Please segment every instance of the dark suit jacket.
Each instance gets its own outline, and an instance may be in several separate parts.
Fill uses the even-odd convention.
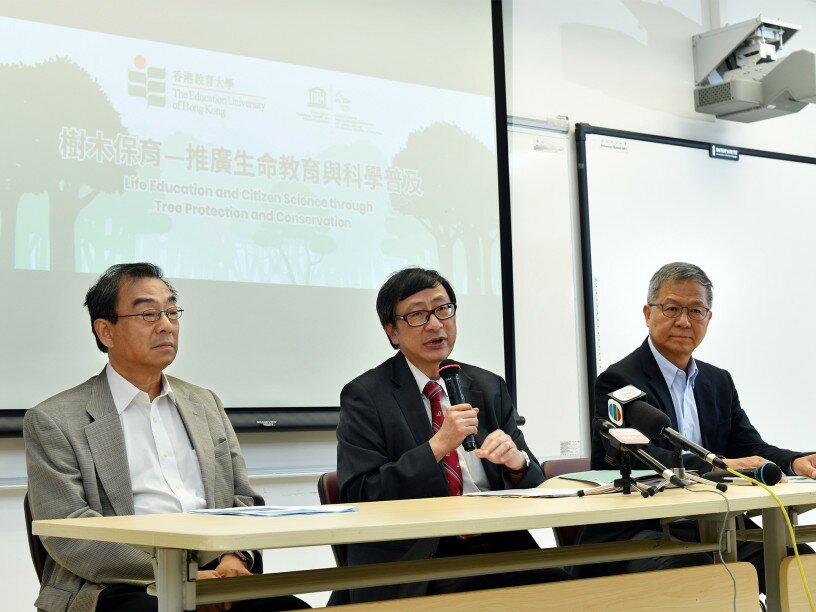
[[[731,458],[759,455],[779,465],[782,470],[790,474],[789,467],[793,459],[804,454],[781,448],[766,443],[751,423],[741,404],[731,376],[727,371],[697,360],[698,373],[694,389],[702,438],[702,446],[716,454]],[[645,401],[666,413],[671,420],[673,429],[678,429],[676,417],[668,386],[646,340],[640,347],[620,361],[612,365],[597,378],[594,391],[594,418],[607,418],[607,393],[631,384],[646,393]],[[585,543],[627,539],[642,529],[660,528],[657,521],[588,526],[582,529],[578,536],[579,542]],[[647,445],[646,451],[667,467],[672,467],[672,445],[665,438]],[[611,469],[604,459],[606,452],[603,438],[594,431],[592,442],[592,469]],[[685,454],[684,467],[708,472],[712,467],[700,459]],[[642,468],[647,466],[633,462],[633,467]]]
[[[104,369],[101,374],[74,388],[60,393],[26,412],[23,427],[26,449],[29,500],[34,519],[70,518],[131,515],[135,512],[123,430],[111,394]],[[49,612],[88,612],[95,609],[101,584],[145,585],[155,581],[151,554],[124,544],[42,537],[50,557],[46,563],[37,608]],[[263,500],[250,486],[237,438],[219,399],[213,392],[168,376],[182,419],[199,462],[208,508],[214,508],[263,504]]]
[[[398,354],[347,384],[341,392],[341,411],[337,430],[338,448],[338,477],[341,500],[345,503],[449,496],[449,489],[441,465],[435,458],[429,444],[433,431],[416,382],[402,353]],[[513,406],[504,381],[498,375],[462,363],[461,377],[464,394],[470,404],[479,408],[477,442],[478,446],[494,429],[501,429],[512,437],[518,448],[526,451],[533,461],[528,471],[514,487],[531,488],[543,482],[544,476],[515,421]],[[355,544],[349,546],[349,565],[429,558],[435,554],[440,538]],[[358,601],[422,595],[427,591],[427,582],[351,591],[351,601]],[[481,460],[492,491],[511,487],[500,466]],[[513,532],[508,538],[518,538],[518,549],[538,548],[528,532]]]

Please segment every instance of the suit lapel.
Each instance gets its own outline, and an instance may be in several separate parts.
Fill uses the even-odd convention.
[[[91,396],[86,409],[93,421],[85,427],[86,436],[96,471],[102,486],[116,514],[122,516],[134,514],[133,496],[124,436],[118,412],[115,407],[108,383],[106,374],[105,370],[95,379]]]
[[[464,396],[468,403],[477,408],[480,408],[476,437],[476,442],[477,448],[481,447],[485,439],[491,432],[488,427],[487,423],[484,398],[482,391],[473,387],[473,380],[461,371],[460,376]],[[481,459],[480,461],[492,490],[500,490],[506,488],[501,467],[493,463],[486,459]]]
[[[479,390],[472,387],[472,379],[462,372],[460,372],[460,378],[462,386],[462,390],[467,403],[474,407],[483,409],[485,405],[483,399],[483,393]],[[477,448],[481,446],[490,431],[488,430],[481,410],[478,419],[478,424],[476,437],[477,443]]]
[[[178,380],[174,379],[171,384],[175,397],[178,410],[184,424],[198,460],[205,492],[205,497],[208,507],[213,508],[218,507],[215,497],[215,478],[214,447],[212,437],[207,427],[207,422],[201,406],[194,402]]]
[[[403,354],[399,352],[393,359],[393,368],[392,379],[396,386],[393,395],[400,409],[417,444],[421,445],[428,441],[433,435],[433,428],[425,410],[422,398],[417,387],[416,380],[410,370]]]
[[[716,392],[711,387],[708,382],[699,370],[700,362],[697,362],[698,370],[694,388],[694,395],[698,416],[698,420],[701,430],[702,445],[707,448],[719,448],[717,441],[717,433],[718,415],[710,414],[713,409],[710,405],[706,403],[706,398],[711,398],[716,397]],[[706,413],[705,419],[701,414]]]
[[[649,379],[649,391],[659,399],[659,408],[668,415],[671,421],[671,427],[676,430],[678,429],[677,417],[668,387],[664,377],[646,340],[641,347],[641,359],[643,369]]]

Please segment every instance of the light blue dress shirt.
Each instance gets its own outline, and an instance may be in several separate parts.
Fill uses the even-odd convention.
[[[665,358],[655,347],[649,336],[648,343],[669,389],[675,413],[679,431],[686,437],[702,446],[702,439],[698,413],[694,393],[694,387],[698,373],[698,368],[692,356],[687,366],[687,371],[682,370]]]

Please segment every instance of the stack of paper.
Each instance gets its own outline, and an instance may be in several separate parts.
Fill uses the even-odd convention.
[[[265,517],[299,515],[353,512],[356,511],[356,507],[352,506],[247,506],[245,507],[238,507],[218,509],[209,509],[191,510],[190,513],[203,514],[215,514],[232,515]]]
[[[466,496],[482,496],[505,497],[542,498],[568,497],[577,496],[579,491],[584,489],[585,487],[579,488],[544,488],[512,489],[469,493],[463,494]]]

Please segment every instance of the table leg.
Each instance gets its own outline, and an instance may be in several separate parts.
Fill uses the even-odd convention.
[[[187,551],[175,549],[155,549],[157,563],[156,578],[156,585],[158,597],[158,612],[181,612],[195,610],[195,582],[188,580],[188,555]]]
[[[766,592],[766,605],[768,612],[781,612],[780,573],[781,562],[786,555],[786,524],[779,507],[763,509],[762,516]]]
[[[723,523],[721,515],[714,517],[700,517],[698,520],[698,527],[700,534],[701,542],[706,543],[718,543],[720,540],[720,529]],[[737,558],[736,521],[734,515],[729,515],[724,528],[725,532],[723,538],[724,550],[722,551],[723,557],[727,563],[736,562]],[[714,553],[715,562],[719,562],[719,557]]]

